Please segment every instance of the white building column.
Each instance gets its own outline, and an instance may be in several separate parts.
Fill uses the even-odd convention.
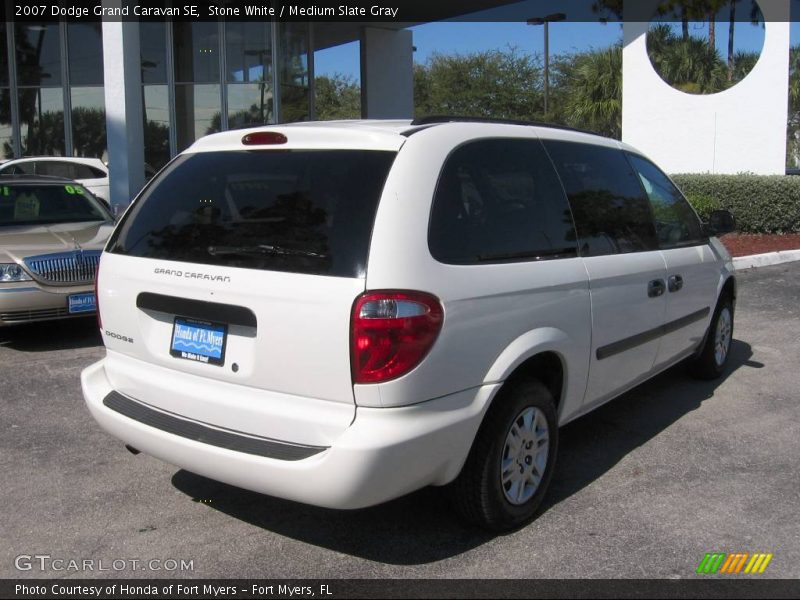
[[[125,208],[145,183],[144,162],[144,143],[139,29],[139,23],[135,21],[124,22],[104,19],[102,27],[103,37],[104,82],[108,158],[110,177],[110,202],[115,213]],[[103,7],[122,6],[125,0],[103,0]]]
[[[662,80],[651,64],[646,45],[649,23],[626,21],[624,27],[622,126],[622,139],[647,154],[669,173],[704,173],[735,174],[743,171],[761,174],[783,174],[785,169],[788,76],[790,36],[789,4],[783,0],[758,0],[766,23],[764,44],[760,59],[750,73],[739,83],[727,90],[711,95],[695,95],[681,92]],[[653,4],[653,14],[658,0],[645,0]]]
[[[361,75],[362,117],[390,119],[395,118],[413,118],[414,109],[413,100],[413,55],[412,32],[408,30],[393,30],[374,27],[363,27],[361,34]]]

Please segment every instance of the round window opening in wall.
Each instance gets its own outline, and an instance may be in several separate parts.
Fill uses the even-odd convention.
[[[756,0],[687,0],[682,2],[664,2],[651,22],[647,36],[647,51],[653,67],[663,80],[676,89],[689,94],[713,94],[729,89],[744,79],[756,65],[763,49],[765,34],[764,18]]]

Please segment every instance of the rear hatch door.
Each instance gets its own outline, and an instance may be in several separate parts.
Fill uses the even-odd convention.
[[[350,312],[355,298],[365,290],[366,261],[374,217],[384,183],[396,152],[387,149],[280,148],[198,152],[181,155],[149,186],[124,218],[102,258],[98,288],[105,342],[109,350],[108,371],[116,390],[164,410],[230,429],[302,443],[324,444],[353,421],[354,403],[349,354]],[[313,423],[310,429],[297,426],[302,420]]]

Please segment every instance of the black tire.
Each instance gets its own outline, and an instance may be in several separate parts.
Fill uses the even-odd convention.
[[[511,385],[508,389],[503,389],[493,403],[480,428],[463,469],[449,489],[454,508],[466,521],[494,532],[511,530],[531,520],[539,507],[549,485],[554,468],[558,446],[558,433],[557,418],[552,395],[542,383],[536,380],[528,379]],[[503,472],[502,465],[508,436],[515,421],[519,421],[526,412],[545,420],[547,427],[548,442],[546,464],[537,488],[531,483],[521,485],[529,493],[536,489],[530,498],[524,499],[525,494],[521,494],[523,502],[518,504],[512,503],[508,498],[511,482],[502,483]],[[520,464],[517,458],[512,459],[520,469],[520,478],[526,468],[531,474],[536,466],[525,457]],[[535,451],[522,449],[522,453]],[[543,455],[538,462],[545,462]]]
[[[724,372],[728,364],[733,337],[734,321],[734,308],[730,296],[726,294],[720,298],[715,309],[704,344],[698,355],[689,361],[689,369],[691,374],[699,379],[708,380],[719,378]],[[717,352],[718,336],[720,329],[727,330],[724,355],[722,362]],[[725,312],[727,312],[729,326],[725,324]]]

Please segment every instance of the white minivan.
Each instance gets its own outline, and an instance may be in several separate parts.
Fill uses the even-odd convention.
[[[429,485],[447,486],[461,515],[491,530],[513,529],[534,516],[554,471],[560,427],[685,358],[702,378],[721,375],[731,347],[736,290],[731,259],[715,235],[733,229],[731,214],[720,210],[704,225],[668,176],[634,148],[610,139],[555,127],[451,118],[309,123],[225,132],[202,138],[172,161],[137,197],[118,225],[101,258],[97,281],[98,314],[107,356],[82,372],[82,388],[89,410],[102,427],[129,446],[190,471],[240,487],[309,504],[344,509],[372,506]]]

